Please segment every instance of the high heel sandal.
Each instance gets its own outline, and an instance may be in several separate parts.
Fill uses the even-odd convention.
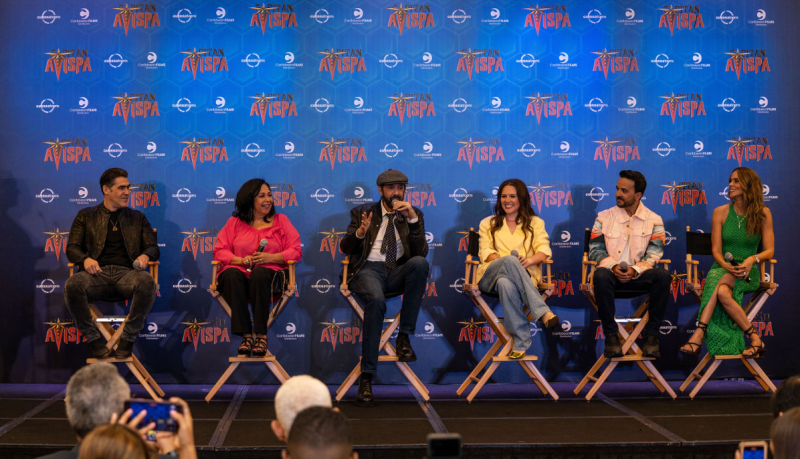
[[[244,336],[242,342],[238,348],[238,355],[243,356],[250,356],[254,343],[252,336]]]
[[[511,359],[517,360],[522,358],[526,355],[525,351],[513,351],[508,354],[508,358]]]
[[[262,357],[266,355],[267,351],[267,337],[257,337],[253,346],[252,351],[252,355],[255,357]]]
[[[759,345],[753,345],[751,340],[751,344],[744,351],[752,350],[752,354],[746,355],[742,354],[743,357],[748,358],[754,358],[763,356],[767,353],[763,342]],[[758,333],[755,329],[752,324],[744,333],[749,337],[754,334],[758,335]]]
[[[545,328],[552,328],[560,323],[558,316],[554,314],[549,319],[545,321],[544,318],[546,314],[540,318],[540,322],[542,323]]]
[[[705,337],[708,324],[698,321],[698,329],[702,331],[701,343],[696,343],[688,342],[684,345],[693,346],[691,351],[687,351],[682,348],[680,350],[682,353],[690,355],[698,355],[702,348],[702,338]]]

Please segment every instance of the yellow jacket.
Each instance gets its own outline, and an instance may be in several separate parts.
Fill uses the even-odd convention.
[[[480,241],[480,246],[479,256],[481,263],[478,268],[476,276],[476,283],[479,282],[489,265],[486,260],[491,254],[496,253],[501,257],[509,255],[512,250],[517,250],[519,254],[525,253],[525,258],[530,257],[539,252],[546,254],[549,259],[552,255],[548,235],[545,229],[544,221],[538,217],[533,217],[528,230],[528,237],[525,242],[526,248],[522,247],[525,235],[519,224],[512,235],[504,219],[503,225],[494,235],[496,244],[492,245],[491,225],[492,215],[482,220],[479,227]],[[534,265],[527,268],[536,286],[541,280],[542,274],[540,265]],[[531,240],[531,233],[534,238]]]

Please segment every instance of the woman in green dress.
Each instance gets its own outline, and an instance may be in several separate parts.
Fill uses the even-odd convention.
[[[762,181],[754,171],[745,167],[738,167],[730,174],[728,194],[731,203],[715,208],[712,219],[712,250],[715,261],[706,277],[699,313],[698,327],[690,339],[680,350],[684,353],[695,355],[700,352],[704,334],[708,352],[712,355],[734,355],[741,354],[746,358],[765,354],[765,347],[758,333],[748,319],[741,305],[744,294],[756,290],[760,285],[759,263],[772,257],[774,253],[774,237],[771,211],[763,203]],[[742,331],[750,338],[750,346],[745,349]],[[732,254],[736,267],[724,259],[727,253]],[[763,243],[763,252],[757,253],[759,242]]]

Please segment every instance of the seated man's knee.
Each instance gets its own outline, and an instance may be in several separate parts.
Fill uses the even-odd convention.
[[[137,271],[137,274],[135,278],[135,283],[136,288],[141,289],[155,289],[155,280],[152,275],[145,271]]]
[[[429,269],[429,264],[426,258],[421,256],[415,256],[411,258],[406,262],[407,269],[418,270],[423,270],[427,273]]]
[[[654,283],[671,283],[672,277],[670,273],[666,269],[662,268],[652,268],[654,275]]]
[[[513,282],[506,278],[499,278],[496,282],[496,289],[498,293],[503,293],[508,294],[516,292],[516,287]]]
[[[87,284],[88,278],[85,276],[92,276],[86,272],[82,271],[68,278],[68,279],[65,283],[64,288],[65,294],[77,293],[81,293],[85,292]]]

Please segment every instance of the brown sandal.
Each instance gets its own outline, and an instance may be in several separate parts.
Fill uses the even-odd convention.
[[[255,357],[262,357],[266,355],[267,351],[267,337],[257,337],[253,346],[252,351],[252,355]]]
[[[763,342],[759,345],[753,345],[751,340],[751,344],[744,351],[748,351],[752,350],[752,354],[746,355],[742,354],[742,357],[747,358],[755,358],[763,356],[767,353]],[[758,335],[758,333],[755,329],[751,323],[751,327],[747,329],[744,333],[749,337],[754,334]]]
[[[681,347],[680,352],[690,355],[698,355],[702,348],[702,337],[700,344],[696,343],[688,342],[683,346],[692,346],[690,351],[683,350],[683,347]],[[705,337],[708,324],[698,321],[698,327],[702,332],[703,337]]]
[[[250,356],[254,343],[252,336],[244,336],[242,342],[238,348],[238,355],[243,356]]]

